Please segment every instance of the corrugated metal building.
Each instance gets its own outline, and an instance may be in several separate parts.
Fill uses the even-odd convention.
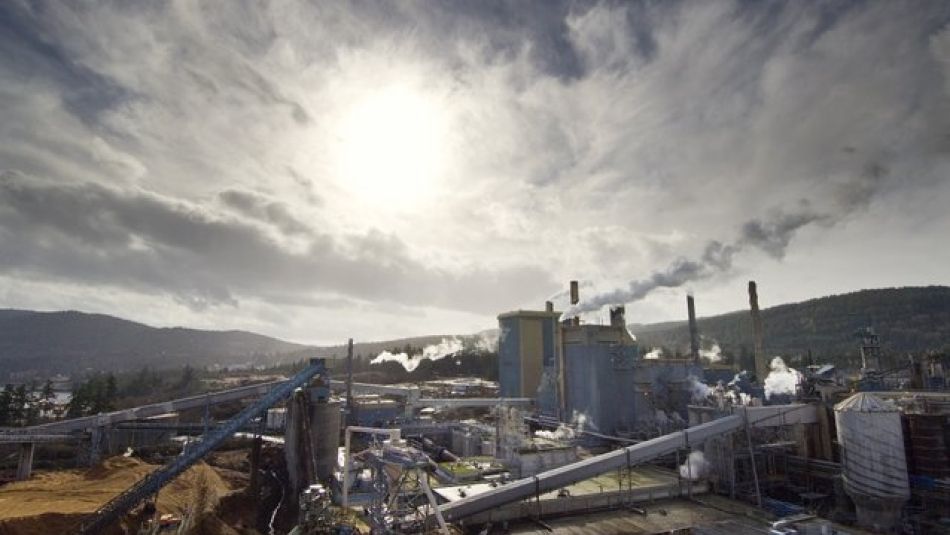
[[[502,314],[498,317],[500,330],[499,349],[499,372],[500,393],[502,397],[536,397],[542,378],[542,370],[554,366],[559,349],[558,319],[561,312],[547,311],[523,311],[519,311]]]
[[[690,359],[643,360],[636,341],[626,329],[623,306],[612,308],[610,325],[580,324],[577,320],[559,321],[560,314],[549,305],[546,311],[519,311],[502,314],[498,317],[501,334],[499,349],[499,378],[503,397],[535,397],[540,414],[602,433],[615,434],[654,426],[657,410],[678,412],[683,417],[689,399],[688,376],[702,377],[702,369]]]

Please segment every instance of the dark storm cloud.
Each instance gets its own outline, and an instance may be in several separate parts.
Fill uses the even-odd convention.
[[[544,291],[552,285],[541,271],[531,268],[494,270],[475,267],[460,275],[428,267],[411,257],[407,248],[398,238],[379,232],[337,238],[313,233],[307,247],[301,251],[289,250],[246,221],[218,217],[202,206],[170,200],[144,191],[121,191],[95,184],[54,184],[8,172],[0,180],[0,267],[4,272],[39,272],[80,283],[99,284],[170,293],[180,302],[196,309],[213,304],[236,304],[242,295],[280,294],[292,289],[298,293],[335,292],[361,299],[486,311],[491,310],[491,300],[484,297],[497,287],[512,288],[523,299]],[[258,199],[232,192],[224,197],[257,211]]]

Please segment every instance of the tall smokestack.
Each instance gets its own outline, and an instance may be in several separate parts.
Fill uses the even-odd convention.
[[[625,327],[626,324],[625,319],[625,307],[621,305],[619,306],[611,307],[609,311],[610,315],[610,325],[613,327]]]
[[[570,301],[571,305],[577,305],[579,302],[579,286],[577,280],[571,280],[570,283]],[[580,325],[580,320],[579,316],[574,316],[571,320],[572,325]]]
[[[693,295],[687,294],[688,320],[690,341],[691,356],[695,364],[699,362],[699,358],[700,344],[698,330],[696,321],[694,299]]]
[[[353,425],[356,423],[354,411],[355,405],[353,402],[352,390],[353,374],[353,339],[349,338],[347,345],[347,363],[346,370],[347,374],[346,385],[346,425]]]
[[[768,364],[764,353],[763,344],[763,327],[758,302],[757,287],[755,281],[749,281],[748,286],[749,298],[754,340],[754,354],[756,375],[759,382],[762,383],[768,374]]]

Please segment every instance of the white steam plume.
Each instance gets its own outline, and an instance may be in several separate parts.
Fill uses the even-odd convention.
[[[500,338],[500,329],[492,329],[490,330],[484,331],[478,334],[475,343],[475,347],[480,350],[488,352],[497,352],[498,350]]]
[[[691,393],[692,402],[701,402],[714,392],[712,388],[702,382],[694,376],[690,375],[687,379],[687,384]]]
[[[789,368],[781,357],[776,356],[772,360],[770,365],[771,371],[764,381],[764,393],[766,400],[770,399],[772,395],[783,395],[781,394],[795,395],[802,380],[802,374],[792,368]]]
[[[408,372],[412,372],[420,365],[423,360],[439,360],[447,356],[453,355],[462,351],[463,347],[462,341],[456,337],[450,338],[443,338],[440,343],[431,345],[424,347],[422,353],[417,355],[408,355],[404,352],[400,353],[394,353],[387,351],[383,351],[371,361],[371,365],[389,361],[399,362]]]
[[[643,359],[655,360],[659,359],[663,356],[663,352],[661,348],[652,348],[651,351],[643,355]]]
[[[706,359],[712,363],[720,362],[722,359],[722,353],[720,345],[718,343],[714,343],[710,349],[706,350],[700,349],[700,357]]]
[[[575,438],[575,433],[572,428],[564,424],[560,424],[555,431],[539,430],[534,433],[536,437],[544,438],[553,440],[566,441]]]
[[[694,481],[706,477],[710,471],[711,465],[706,459],[702,451],[694,450],[689,455],[684,463],[679,468],[680,476],[684,479]]]

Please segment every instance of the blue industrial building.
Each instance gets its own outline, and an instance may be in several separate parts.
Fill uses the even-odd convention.
[[[545,311],[517,311],[500,315],[499,376],[502,397],[535,397],[539,414],[606,434],[633,434],[655,428],[657,419],[674,412],[684,418],[690,397],[689,375],[702,379],[703,369],[694,359],[642,359],[636,339],[626,329],[623,306],[612,308],[610,325],[581,324],[576,318],[559,322],[560,314],[549,303]]]

